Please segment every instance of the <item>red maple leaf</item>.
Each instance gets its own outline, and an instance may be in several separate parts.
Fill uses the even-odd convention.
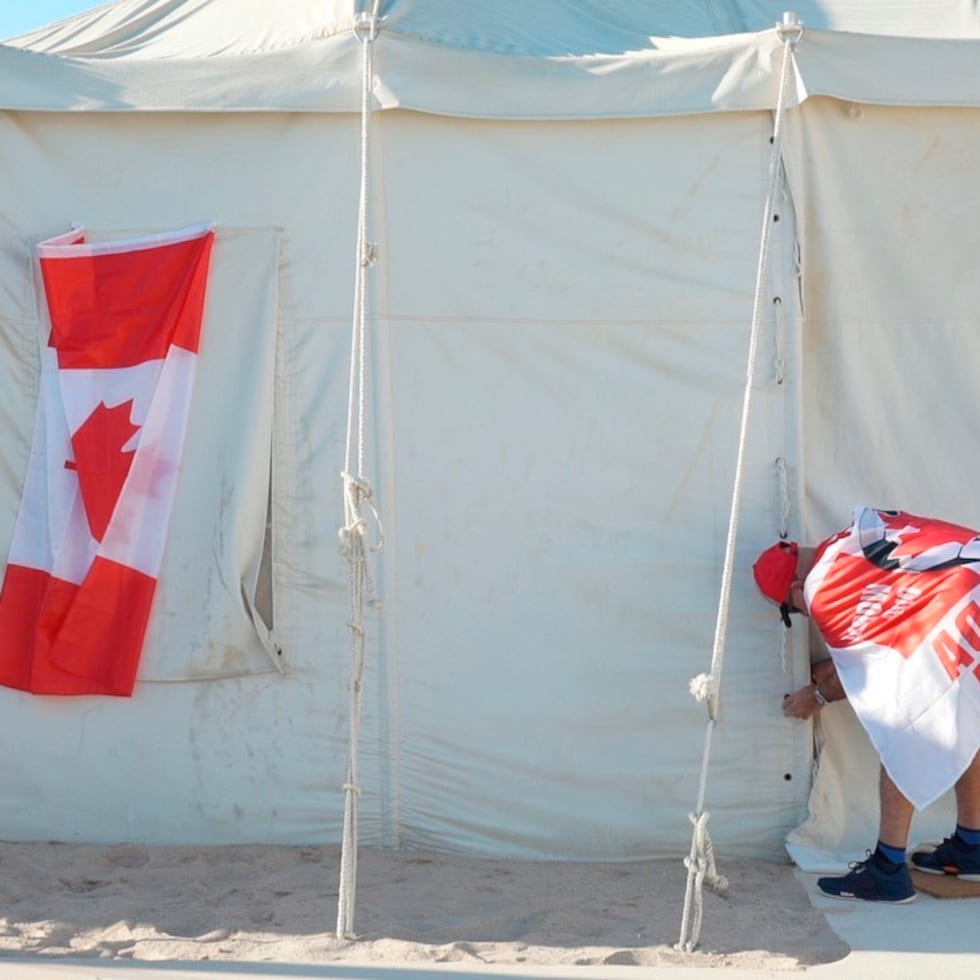
[[[110,408],[102,401],[70,437],[75,460],[66,462],[66,467],[77,471],[81,493],[90,529],[94,538],[101,542],[110,521],[133,461],[135,450],[123,451],[123,447],[141,427],[130,422],[133,399]]]

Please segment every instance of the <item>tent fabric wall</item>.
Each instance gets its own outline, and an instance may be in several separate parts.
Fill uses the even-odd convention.
[[[805,308],[803,410],[806,454],[805,527],[810,541],[828,536],[849,520],[849,500],[939,516],[976,528],[980,521],[974,490],[979,474],[970,449],[977,443],[978,423],[970,392],[980,353],[980,287],[972,265],[980,245],[980,209],[974,192],[980,177],[980,110],[891,108],[820,99],[809,101],[791,116],[786,151],[788,179],[797,208],[802,256]],[[833,743],[818,777],[813,818],[793,840],[807,860],[825,861],[832,855],[863,853],[875,815],[876,760],[869,747],[860,749],[863,733],[855,725],[845,753],[829,716],[825,726]],[[949,797],[919,817],[912,832],[919,841],[947,835],[954,810]],[[848,709],[834,710],[842,727]],[[851,800],[843,809],[827,801]]]
[[[517,125],[387,113],[377,119],[375,206],[379,236],[370,465],[387,527],[376,576],[384,610],[370,619],[363,738],[362,841],[534,857],[650,857],[686,849],[706,714],[687,692],[688,679],[707,668],[727,516],[771,124],[767,113],[728,116],[715,134],[692,120]],[[30,240],[81,216],[100,228],[155,227],[213,217],[224,236],[280,228],[251,289],[277,298],[273,483],[273,581],[286,676],[260,673],[227,681],[140,684],[133,703],[50,701],[0,692],[33,757],[5,773],[5,837],[166,842],[338,840],[347,735],[348,608],[343,564],[337,553],[355,223],[356,117],[137,115],[118,128],[107,115],[6,113],[4,121],[15,161],[2,191],[6,255],[26,260]],[[778,716],[779,693],[799,670],[800,658],[759,657],[757,636],[777,626],[746,580],[736,584],[723,737],[718,737],[714,835],[736,854],[763,853],[804,815],[808,764],[806,734]],[[768,313],[752,453],[764,461],[747,483],[742,563],[776,531],[776,456],[792,450],[793,386],[772,383],[778,322]],[[186,533],[168,553],[164,576],[177,581],[193,558],[209,568],[217,541],[234,555],[244,532],[235,520],[197,506],[213,472],[203,465],[180,493],[173,525]],[[255,384],[221,384],[222,416],[196,405],[190,426],[215,441],[235,431],[234,415],[252,410]],[[179,591],[167,591],[155,614],[148,668],[189,646],[167,626],[185,613]],[[210,596],[212,630],[192,654],[207,661],[226,644],[225,617],[241,600],[229,590]],[[235,311],[226,309],[220,333],[232,336],[243,373],[254,343]],[[773,272],[793,321],[792,244],[782,244]],[[6,539],[20,490],[5,486]],[[265,491],[254,486],[248,500],[264,515]],[[28,192],[39,173],[49,191],[42,200]],[[180,145],[180,168],[163,148]]]
[[[391,0],[377,44],[371,210],[380,259],[371,275],[370,465],[386,529],[375,571],[383,608],[369,617],[362,752],[361,841],[502,856],[609,859],[675,856],[687,848],[707,713],[688,694],[688,679],[708,668],[724,548],[782,42],[772,26],[783,8],[748,2],[678,5],[595,4],[476,4]],[[349,601],[338,546],[359,162],[360,42],[349,29],[359,4],[270,4],[254,0],[121,2],[0,47],[0,146],[0,424],[0,551],[13,527],[31,425],[37,318],[31,304],[30,244],[79,220],[107,233],[216,220],[224,279],[211,304],[213,394],[193,407],[197,463],[189,465],[173,520],[184,531],[168,551],[144,674],[133,702],[41,699],[1,690],[3,726],[33,748],[2,773],[0,837],[155,843],[320,842],[339,840],[348,720]],[[855,502],[896,503],[974,523],[965,479],[949,490],[950,445],[970,445],[971,414],[933,391],[968,391],[976,288],[966,272],[974,241],[975,120],[977,87],[974,5],[805,4],[762,315],[721,702],[706,804],[721,853],[768,857],[807,814],[812,731],[781,717],[780,696],[808,676],[804,630],[785,631],[751,584],[750,562],[781,528],[811,538],[837,528]],[[825,752],[796,854],[801,861],[825,861],[872,833],[867,780],[850,770],[852,734],[828,712]],[[266,516],[281,677],[253,634],[239,591],[261,565]],[[890,377],[864,370],[885,349],[891,374],[917,377],[896,400]],[[234,7],[237,33],[222,41],[227,15]]]
[[[559,839],[583,857],[678,853],[690,834],[686,814],[696,797],[704,714],[687,693],[688,680],[708,665],[727,519],[747,347],[748,284],[755,266],[771,125],[767,114],[728,117],[710,133],[694,119],[537,125],[455,121],[395,112],[380,120],[384,210],[380,268],[383,363],[378,422],[388,456],[378,463],[394,545],[380,556],[384,638],[400,678],[398,807],[402,839],[459,850],[557,856]],[[777,658],[759,657],[745,622],[775,626],[742,581],[734,602],[725,726],[717,744],[713,833],[735,851],[760,852],[797,810],[807,767],[805,734],[777,716],[783,676]],[[772,383],[777,324],[767,313],[753,459],[764,459],[746,486],[745,518],[756,541],[775,532],[776,456],[791,451],[792,395]],[[793,269],[776,261],[773,276],[795,290]],[[419,179],[432,159],[444,161],[437,179]],[[686,745],[666,734],[690,726]],[[420,236],[443,247],[419,248]]]
[[[288,116],[264,117],[261,126],[236,116],[221,119],[134,116],[123,129],[101,116],[2,114],[0,124],[9,147],[2,194],[2,335],[19,357],[3,359],[4,414],[11,427],[2,445],[4,481],[0,549],[6,554],[16,513],[31,432],[35,393],[30,380],[39,342],[29,286],[31,243],[82,219],[104,233],[179,227],[207,215],[218,228],[198,379],[172,526],[135,699],[39,699],[2,690],[7,741],[31,748],[10,756],[2,774],[7,839],[185,842],[307,841],[329,839],[331,805],[344,768],[344,671],[324,668],[327,680],[296,677],[296,649],[308,649],[313,663],[325,653],[317,643],[321,619],[344,635],[343,569],[331,566],[334,587],[317,591],[328,608],[333,594],[337,613],[296,622],[289,605],[294,590],[307,587],[310,563],[295,544],[294,509],[276,493],[273,537],[274,609],[287,673],[281,676],[259,641],[241,593],[254,582],[265,536],[272,442],[283,445],[285,463],[274,475],[277,486],[290,486],[291,468],[308,448],[313,421],[297,431],[289,395],[298,358],[292,324],[299,319],[313,334],[336,325],[322,319],[322,269],[349,268],[348,242],[321,233],[324,224],[353,228],[354,205],[337,200],[323,208],[323,224],[304,221],[311,200],[300,188],[351,181],[355,170],[349,152],[322,152],[324,135],[313,123],[297,128]],[[337,118],[330,146],[349,147],[356,136],[356,121]],[[288,172],[294,177],[271,192],[270,174]],[[346,402],[340,397],[329,417],[341,420]],[[339,327],[337,360],[349,328]],[[322,503],[318,490],[307,503],[314,512]]]

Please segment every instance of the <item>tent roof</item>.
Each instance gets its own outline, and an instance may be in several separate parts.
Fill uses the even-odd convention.
[[[455,49],[530,57],[551,57],[614,54],[655,49],[667,38],[705,38],[766,30],[781,20],[784,10],[792,10],[810,29],[927,38],[980,37],[980,14],[975,3],[943,0],[863,0],[779,0],[706,0],[700,3],[680,3],[662,0],[508,0],[381,0],[379,10],[387,32]],[[355,14],[373,5],[370,0],[168,0],[116,0],[11,40],[15,46],[51,53],[91,58],[189,58],[254,54],[300,46],[350,30]]]
[[[748,0],[706,0],[702,4],[624,0],[471,0],[379,0],[383,24],[375,47],[376,105],[472,117],[543,119],[653,116],[771,108],[775,103],[779,41],[774,28],[787,4]],[[360,110],[361,46],[353,30],[357,15],[370,0],[132,0],[117,0],[0,45],[0,105],[12,109],[355,112]],[[979,105],[980,13],[973,3],[926,0],[893,3],[808,0],[791,5],[806,27],[795,98],[824,93],[869,103]]]

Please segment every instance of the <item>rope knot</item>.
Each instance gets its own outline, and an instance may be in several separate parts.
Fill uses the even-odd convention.
[[[710,674],[702,673],[691,679],[689,686],[690,692],[695,699],[700,702],[708,699],[712,699],[716,696],[717,690],[717,683],[714,677]]]
[[[344,548],[351,548],[354,539],[363,537],[366,530],[367,524],[366,520],[362,517],[358,517],[351,523],[343,526],[337,531]],[[350,553],[346,551],[343,553]]]
[[[373,490],[365,478],[354,475],[347,471],[342,471],[341,474],[344,484],[345,510],[346,524],[338,530],[341,543],[340,553],[347,557],[357,555],[359,542],[366,537],[367,521],[361,514],[361,502],[367,503],[377,529],[377,543],[368,547],[370,551],[377,552],[383,547],[384,531],[379,512],[373,501]]]
[[[698,874],[703,876],[707,869],[708,865],[706,857],[699,855],[693,859],[689,857],[684,857],[683,862],[685,868]]]
[[[364,477],[355,475],[347,471],[341,471],[341,476],[344,482],[345,492],[346,496],[350,498],[353,492],[367,500],[371,500],[373,492],[369,483]]]

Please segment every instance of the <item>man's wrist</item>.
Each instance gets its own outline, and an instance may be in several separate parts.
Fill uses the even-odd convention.
[[[817,703],[822,707],[830,703],[829,699],[824,695],[818,683],[813,683],[813,696]]]

